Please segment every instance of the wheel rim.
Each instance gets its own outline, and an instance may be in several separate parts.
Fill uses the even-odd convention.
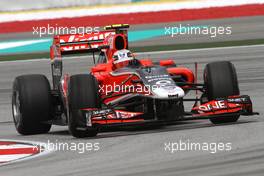
[[[19,94],[16,90],[14,93],[13,91],[12,105],[12,109],[14,121],[17,126],[20,122],[21,116],[20,105]]]

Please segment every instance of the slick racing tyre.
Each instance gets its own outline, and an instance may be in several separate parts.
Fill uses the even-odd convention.
[[[68,125],[70,133],[75,137],[79,138],[88,137],[92,137],[97,135],[98,129],[95,127],[87,127],[86,124],[86,119],[84,115],[81,111],[80,109],[85,108],[100,108],[101,106],[98,92],[99,90],[97,81],[93,75],[85,74],[77,74],[79,75],[74,75],[70,77],[69,88],[69,93],[68,97],[69,105],[69,118]]]
[[[204,80],[206,91],[206,95],[208,100],[214,100],[218,98],[225,98],[229,96],[235,95],[239,95],[240,94],[237,77],[236,71],[234,66],[231,62],[225,61],[222,61],[218,62],[213,62],[206,65],[204,72]],[[219,124],[223,123],[236,122],[239,118],[239,116],[228,116],[224,117],[216,118],[211,118],[210,121],[214,124]]]
[[[51,125],[46,122],[52,119],[52,101],[50,85],[48,79],[43,75],[23,75],[15,78],[13,85],[12,98],[12,108],[13,118],[16,129],[20,134],[25,135],[46,133],[50,131]]]

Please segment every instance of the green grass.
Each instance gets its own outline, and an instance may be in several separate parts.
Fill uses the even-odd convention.
[[[177,50],[189,49],[208,48],[221,47],[238,46],[255,45],[264,44],[264,39],[256,39],[252,40],[248,40],[232,41],[217,42],[201,43],[183,44],[165,45],[153,46],[137,47],[133,47],[130,49],[134,52],[141,52],[158,51]],[[12,55],[4,55],[0,56],[0,61],[6,61],[19,60],[34,59],[39,58],[37,59],[45,58],[49,58],[49,53],[47,52],[43,52],[45,53],[23,53]]]

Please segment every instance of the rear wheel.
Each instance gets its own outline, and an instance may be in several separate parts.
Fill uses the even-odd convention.
[[[93,75],[84,74],[80,74],[78,75],[74,75],[70,77],[69,93],[68,97],[69,101],[69,120],[68,124],[70,133],[75,137],[79,138],[86,137],[92,137],[97,135],[98,129],[95,127],[87,127],[86,123],[86,119],[82,113],[80,109],[85,108],[100,108],[101,106],[98,91],[98,85],[97,81]]]
[[[12,108],[13,118],[16,129],[20,134],[26,135],[35,134],[46,133],[51,129],[51,125],[46,122],[52,119],[52,102],[50,85],[47,79],[44,75],[23,75],[15,78],[13,85],[12,98]]]
[[[229,96],[235,95],[239,95],[240,93],[238,84],[236,71],[234,66],[231,62],[225,61],[222,61],[218,62],[213,62],[206,65],[204,72],[204,80],[206,89],[206,93],[205,97],[210,101],[210,100],[214,100],[218,98],[225,98]],[[239,116],[227,116],[225,117],[215,118],[211,118],[210,121],[215,124],[234,122],[236,122],[239,118]]]

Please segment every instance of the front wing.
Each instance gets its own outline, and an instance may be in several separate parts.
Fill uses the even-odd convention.
[[[218,118],[232,116],[246,115],[244,116],[258,115],[258,113],[253,111],[252,104],[251,100],[249,96],[243,95],[245,96],[232,96],[225,98],[221,98],[204,103],[199,105],[192,108],[191,112],[186,112],[179,118],[175,118],[175,120],[166,120],[158,119],[154,118],[150,120],[145,120],[143,112],[131,112],[123,110],[107,109],[86,108],[81,110],[86,120],[86,127],[97,125],[110,126],[124,126],[140,124],[149,124],[156,123],[167,124],[176,121],[196,120],[203,119]]]

